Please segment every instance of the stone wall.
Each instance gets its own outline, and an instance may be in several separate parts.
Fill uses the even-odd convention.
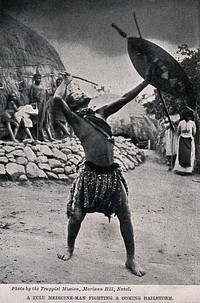
[[[0,178],[5,180],[22,181],[43,179],[50,180],[60,180],[70,182],[72,182],[76,176],[76,169],[77,165],[84,157],[83,149],[78,139],[74,138],[69,138],[64,141],[47,142],[49,143],[43,142],[32,143],[28,140],[24,140],[24,142],[19,143],[4,141],[0,141]],[[122,137],[115,137],[115,145],[114,149],[116,162],[119,162],[124,172],[134,168],[144,161],[144,153],[140,150],[129,140]]]

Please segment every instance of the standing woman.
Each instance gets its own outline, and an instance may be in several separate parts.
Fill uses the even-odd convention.
[[[175,164],[174,168],[174,172],[176,172],[182,174],[190,174],[192,173],[194,168],[195,154],[195,144],[194,139],[196,132],[196,125],[194,121],[192,120],[194,119],[192,111],[186,108],[181,113],[181,120],[179,123],[177,131],[178,133],[178,138],[177,155]]]

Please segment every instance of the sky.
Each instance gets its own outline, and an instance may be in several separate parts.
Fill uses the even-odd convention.
[[[185,43],[191,48],[195,48],[199,47],[199,20],[200,6],[197,0],[36,0],[32,1],[28,0],[4,0],[3,7],[6,12],[32,29],[42,36],[53,45],[59,54],[64,64],[67,71],[77,76],[86,78],[110,89],[112,93],[120,94],[124,94],[142,81],[142,80],[132,65],[127,52],[127,40],[122,38],[111,26],[112,22],[116,24],[129,36],[139,36],[133,15],[135,11],[137,19],[143,38],[151,41],[162,47],[175,57],[178,45]]]

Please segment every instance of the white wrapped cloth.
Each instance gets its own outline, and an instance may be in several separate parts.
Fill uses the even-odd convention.
[[[29,104],[22,106],[19,107],[17,112],[15,113],[15,117],[18,123],[20,123],[23,118],[24,126],[28,128],[29,128],[33,127],[33,123],[30,117],[32,115],[38,115],[38,109],[33,107],[32,105]]]

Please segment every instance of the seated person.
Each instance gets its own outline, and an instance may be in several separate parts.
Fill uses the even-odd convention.
[[[28,105],[20,106],[18,109],[15,114],[14,113],[15,118],[19,124],[20,125],[25,129],[25,131],[29,138],[33,140],[32,133],[31,135],[30,128],[34,127],[33,126],[33,123],[31,119],[31,116],[35,116],[38,115],[38,110],[34,105],[26,104]]]
[[[15,116],[14,116],[17,110],[20,105],[20,103],[15,93],[16,92],[12,92],[8,94],[7,98],[7,102],[5,110],[3,114],[3,121],[6,125],[10,136],[13,141],[17,142],[16,137],[17,133],[19,129],[19,123],[16,121]]]
[[[18,132],[20,125],[22,124],[25,130],[27,135],[32,139],[33,139],[30,131],[29,128],[32,127],[32,122],[29,114],[31,112],[29,108],[29,113],[27,108],[25,108],[29,105],[21,106],[20,107],[20,102],[15,92],[10,92],[7,98],[7,102],[5,110],[3,114],[3,120],[7,127],[9,134],[11,137],[13,141],[17,142],[16,136]],[[35,112],[31,105],[32,110],[32,114],[37,114],[37,111]]]

